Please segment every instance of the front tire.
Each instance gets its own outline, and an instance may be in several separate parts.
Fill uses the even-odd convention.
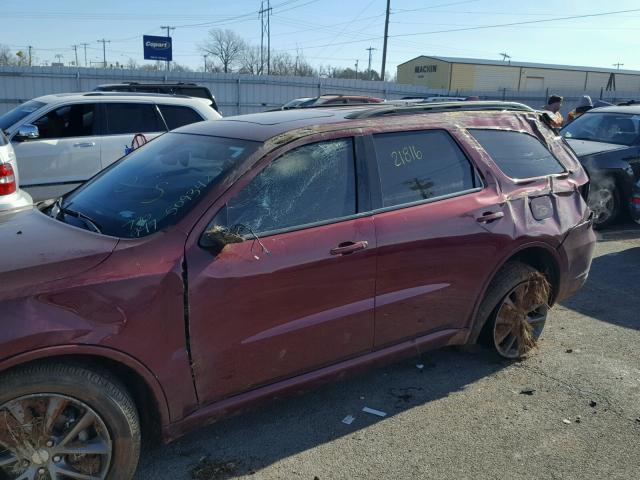
[[[14,369],[0,376],[0,480],[70,480],[74,479],[117,480],[131,480],[135,472],[140,454],[140,427],[138,414],[133,400],[121,383],[107,372],[70,363],[42,363]]]
[[[549,308],[550,286],[544,275],[532,267],[520,262],[508,262],[498,273],[489,287],[478,312],[478,319],[485,322],[479,339],[484,343],[495,348],[498,354],[505,358],[514,359],[524,356],[534,347],[545,325]]]
[[[597,182],[592,183],[588,198],[588,206],[594,213],[594,229],[603,229],[613,224],[618,218],[620,211],[620,201],[618,192],[614,182],[608,178]]]

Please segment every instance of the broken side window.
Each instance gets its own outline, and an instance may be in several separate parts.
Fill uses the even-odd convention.
[[[227,204],[227,227],[242,225],[249,228],[256,233],[261,233],[315,223],[345,217],[356,213],[355,173],[353,143],[351,139],[342,139],[307,145],[291,150],[274,161],[259,174]]]

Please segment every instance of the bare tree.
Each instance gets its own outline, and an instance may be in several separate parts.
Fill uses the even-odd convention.
[[[6,66],[15,65],[15,59],[12,53],[9,48],[9,47],[0,44],[0,66]]]
[[[209,31],[209,37],[201,47],[203,51],[209,53],[220,61],[224,73],[228,73],[240,60],[244,51],[247,47],[245,41],[238,35],[234,32],[230,30],[213,29]]]
[[[240,69],[240,73],[246,74],[257,75],[261,73],[261,56],[260,47],[256,46],[247,46],[242,53],[240,61],[241,68]]]

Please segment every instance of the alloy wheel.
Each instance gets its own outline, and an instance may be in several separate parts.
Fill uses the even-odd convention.
[[[526,282],[520,284],[511,290],[504,298],[498,309],[494,325],[493,334],[494,344],[501,356],[508,358],[518,358],[529,350],[542,331],[547,318],[548,308],[545,302],[536,301],[535,296],[529,293],[530,284]]]
[[[104,480],[109,470],[112,456],[112,441],[108,430],[104,422],[96,412],[83,402],[60,394],[35,394],[23,396],[9,401],[0,406],[0,480]]]

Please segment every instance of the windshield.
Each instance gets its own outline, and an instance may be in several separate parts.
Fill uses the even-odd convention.
[[[32,100],[24,103],[6,113],[0,117],[0,130],[6,130],[30,114],[44,106],[46,104],[44,103]]]
[[[589,140],[608,143],[620,144],[629,146],[636,142],[640,134],[640,115],[617,113],[604,113],[590,112],[581,116],[564,128],[561,132],[564,137],[568,139],[576,139]]]
[[[182,219],[217,181],[242,160],[257,150],[261,143],[235,139],[176,133],[167,133],[125,157],[66,197],[61,209],[78,213],[96,225],[103,234],[125,238],[134,238],[146,236],[175,223]],[[78,225],[77,220],[63,216],[64,220]]]

